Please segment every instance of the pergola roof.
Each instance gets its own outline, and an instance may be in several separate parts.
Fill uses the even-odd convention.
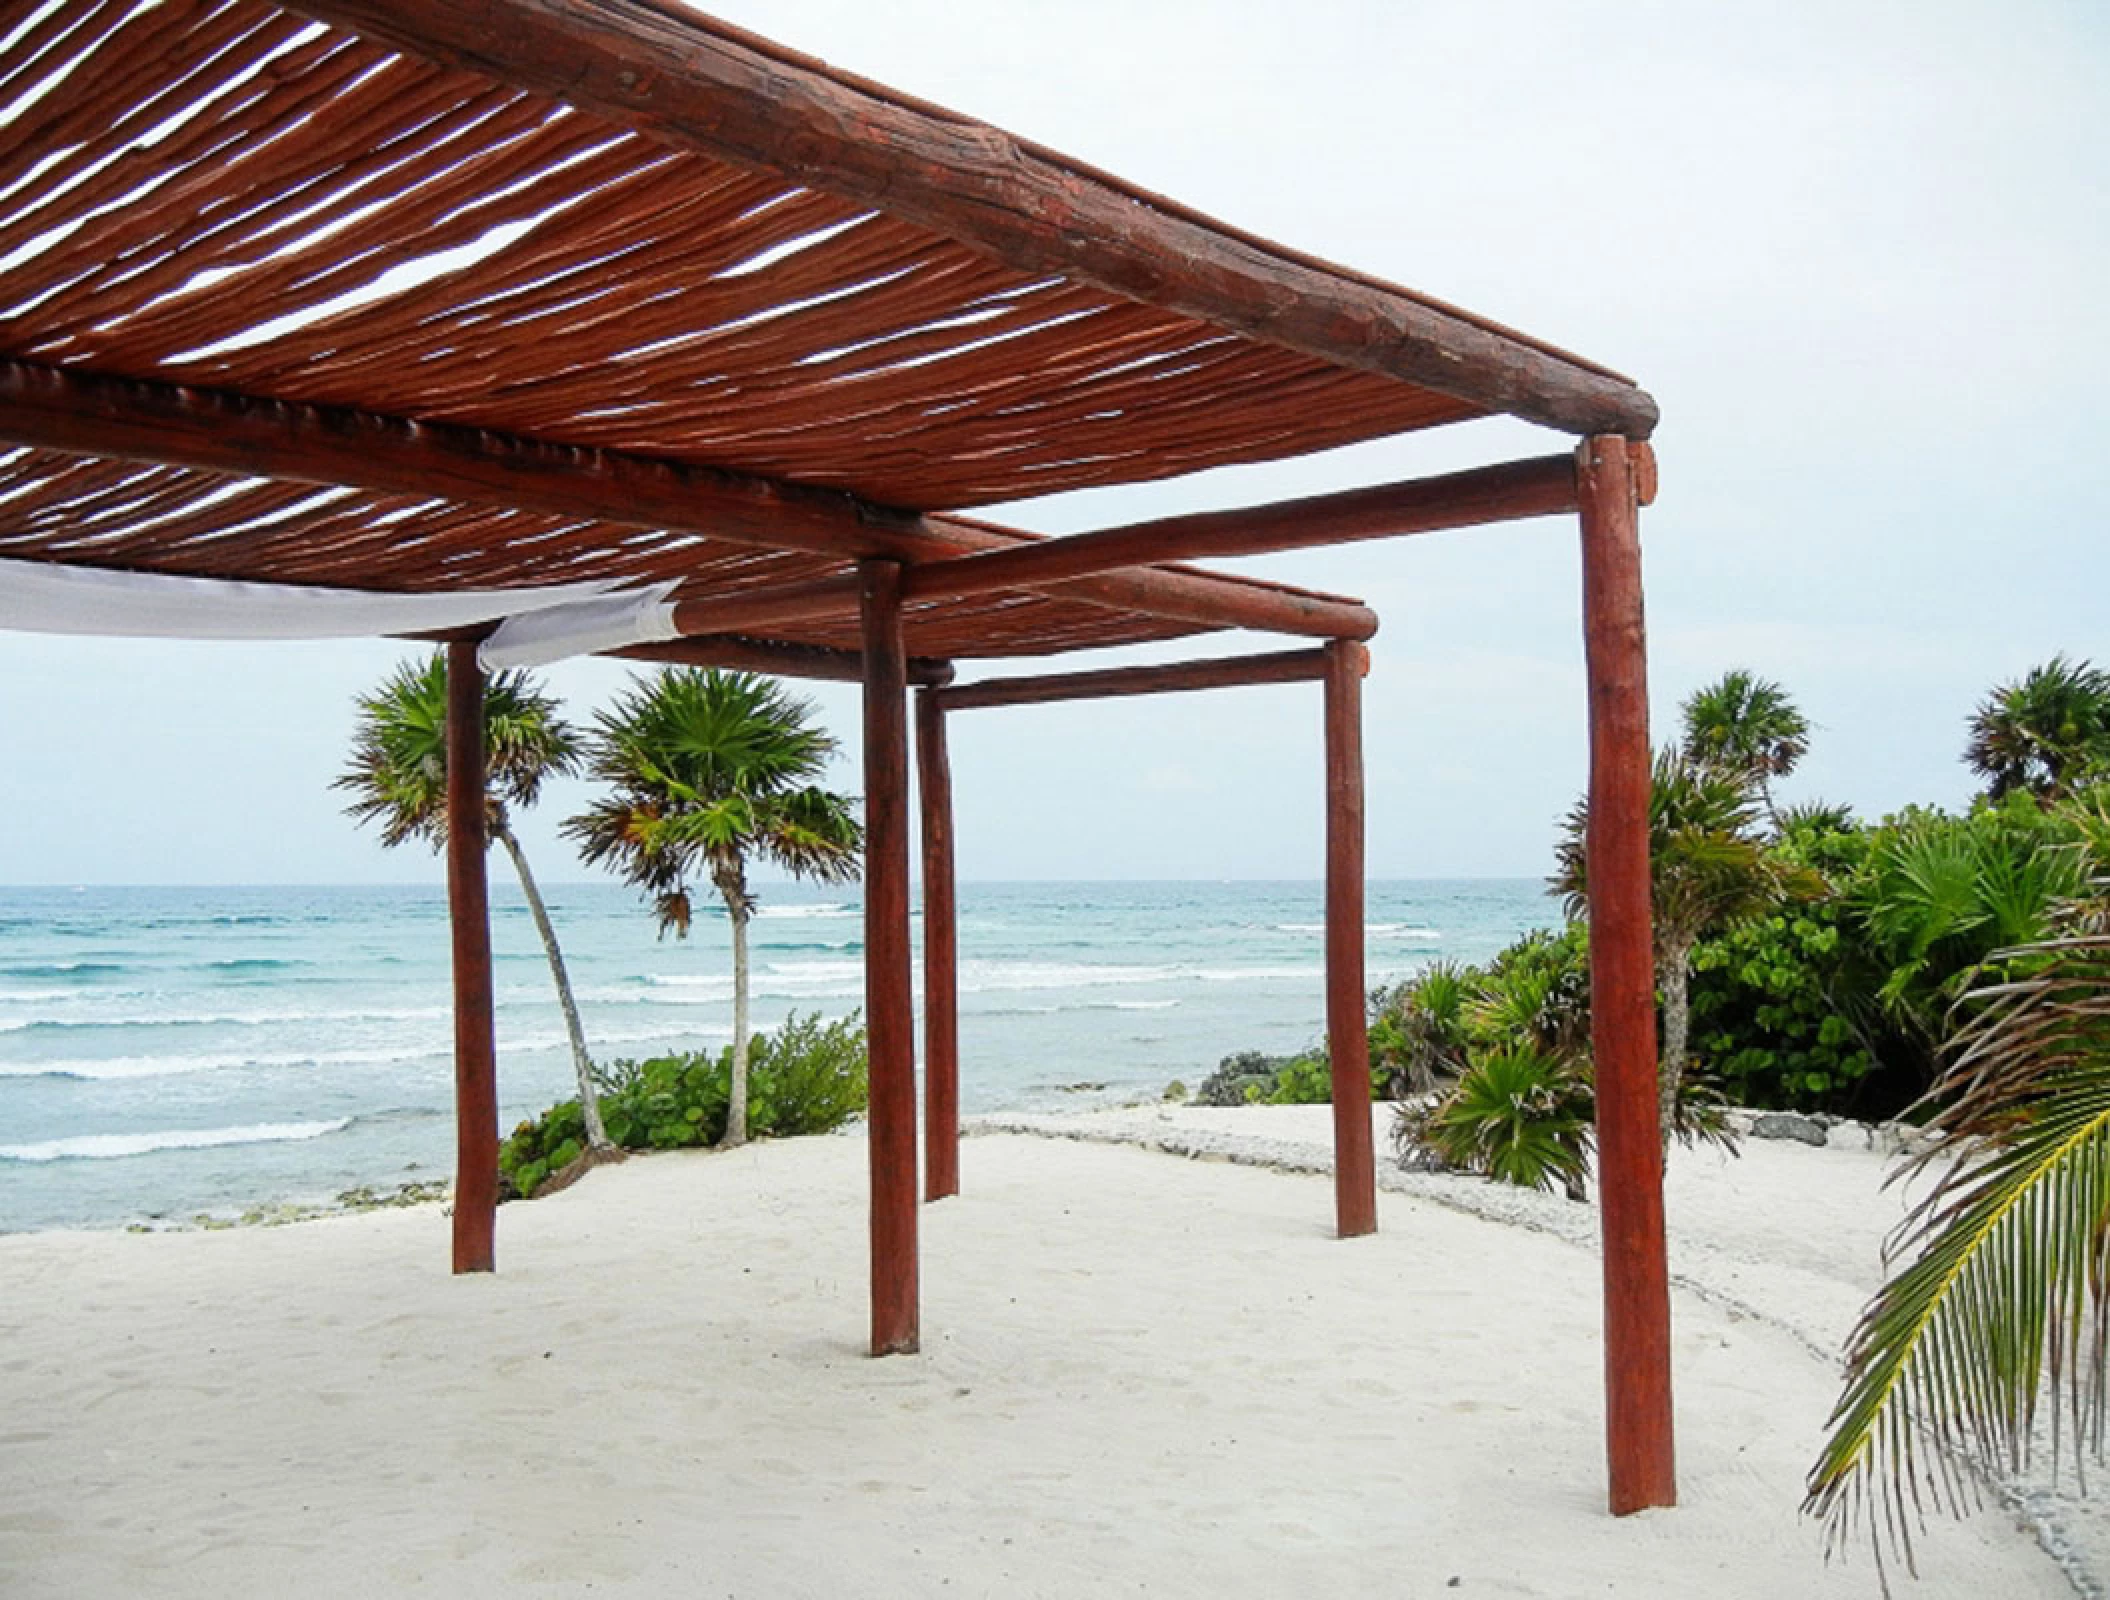
[[[413,592],[597,578],[682,580],[681,598],[716,603],[842,577],[860,555],[926,562],[1018,544],[1027,536],[945,513],[1062,490],[1163,478],[1507,412],[1572,432],[1648,433],[1655,408],[1627,379],[1436,303],[1251,238],[990,128],[897,95],[684,11],[634,0],[460,2],[120,0],[23,8],[0,57],[0,442],[0,555],[129,570]],[[1158,571],[917,601],[906,616],[910,652],[926,657],[1020,654],[1163,639],[1236,622],[1358,636],[1360,608],[1276,586]],[[791,644],[855,649],[854,603],[833,614],[763,614],[724,631]]]

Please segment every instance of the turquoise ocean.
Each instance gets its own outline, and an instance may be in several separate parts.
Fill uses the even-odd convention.
[[[446,1178],[452,1158],[448,924],[440,887],[0,889],[0,1231],[185,1219],[281,1202],[324,1201],[345,1188]],[[962,1102],[967,1111],[1072,1108],[1157,1095],[1175,1078],[1194,1085],[1234,1050],[1295,1051],[1323,1035],[1322,889],[1317,882],[963,884],[960,911]],[[699,916],[690,938],[660,940],[634,893],[611,883],[545,886],[596,1060],[719,1046],[730,1038],[730,942],[723,916]],[[1557,908],[1534,879],[1372,882],[1368,892],[1368,972],[1372,985],[1401,979],[1436,957],[1482,960],[1523,931],[1558,921]],[[861,1004],[861,909],[855,889],[766,888],[751,935],[755,1023],[767,1028],[793,1011],[843,1015]],[[543,953],[517,891],[494,871],[491,890],[503,1127],[571,1093],[571,1065]]]

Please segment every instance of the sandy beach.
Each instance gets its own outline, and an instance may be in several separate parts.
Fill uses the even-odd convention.
[[[1801,1482],[1837,1388],[1835,1350],[1879,1272],[1875,1245],[1899,1206],[1873,1153],[1751,1141],[1741,1159],[1681,1152],[1670,1176],[1681,1506],[1617,1521],[1604,1513],[1594,1213],[1468,1180],[1387,1173],[1376,1238],[1331,1239],[1329,1183],[1286,1167],[1322,1165],[1327,1108],[1143,1109],[985,1126],[963,1149],[964,1195],[922,1211],[923,1354],[865,1358],[864,1143],[855,1135],[633,1160],[549,1199],[501,1212],[499,1274],[453,1280],[437,1206],[225,1233],[41,1233],[0,1238],[1,1592],[26,1596],[721,1595],[1172,1595],[1831,1596],[1879,1592],[1866,1551],[1826,1565],[1820,1529],[1797,1514]],[[2061,1597],[2075,1585],[2012,1513],[1995,1506],[1964,1524],[1933,1523],[1920,1546],[1919,1597]]]

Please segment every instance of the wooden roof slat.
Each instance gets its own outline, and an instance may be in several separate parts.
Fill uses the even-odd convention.
[[[0,158],[0,440],[23,446],[0,463],[0,552],[132,569],[414,591],[574,578],[679,579],[679,600],[714,637],[854,653],[860,642],[845,576],[865,556],[969,572],[973,591],[909,601],[903,623],[915,652],[935,657],[1033,654],[1238,627],[1365,638],[1376,621],[1359,603],[1135,557],[1347,526],[1397,488],[1233,526],[1181,518],[993,570],[958,558],[1039,547],[1030,537],[957,514],[978,504],[1271,459],[1505,410],[1555,426],[1645,433],[1654,403],[1620,376],[1449,307],[1259,241],[1042,149],[653,0],[300,0],[171,0],[148,8],[111,0],[59,8],[22,31],[0,66],[0,105],[65,70],[64,83],[14,120]]]
[[[1645,439],[1657,420],[1653,401],[1629,382],[1405,291],[1367,286],[1280,252],[981,124],[895,97],[786,52],[771,52],[694,14],[647,0],[463,0],[441,8],[416,0],[300,0],[300,10],[425,59],[529,86],[685,149],[776,171],[916,222],[1029,272],[1058,274],[1224,326],[1240,334],[1426,387],[1489,411],[1504,411],[1575,434],[1619,433]]]
[[[545,446],[489,433],[282,403],[260,404],[213,393],[0,362],[0,438],[34,447],[151,460],[214,471],[240,471],[258,457],[270,457],[277,475],[318,483],[350,483],[372,491],[630,523],[651,537],[674,533],[782,549],[800,548],[841,561],[874,554],[909,561],[1020,542],[1025,536],[955,519],[913,515],[828,492],[604,452]],[[1363,638],[1376,629],[1375,617],[1355,602],[1173,569],[1100,574],[1062,586],[1063,597],[1207,627],[1240,626]]]

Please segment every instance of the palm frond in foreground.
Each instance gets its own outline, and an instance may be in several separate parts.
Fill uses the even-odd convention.
[[[2052,1462],[2101,1455],[2105,1406],[2106,1300],[2110,1300],[2110,928],[2099,919],[2075,935],[2006,954],[2020,976],[1969,996],[1978,1008],[1957,1035],[1955,1066],[1937,1093],[1947,1100],[1930,1124],[1948,1137],[1898,1174],[1905,1177],[1956,1151],[1952,1165],[1899,1226],[1887,1255],[1914,1258],[1877,1293],[1848,1343],[1846,1388],[1832,1419],[1833,1432],[1810,1476],[1805,1509],[1826,1518],[1833,1546],[1864,1525],[1880,1564],[1887,1549],[1913,1565],[1912,1534],[1929,1504],[1955,1515],[1978,1506],[1973,1460],[2014,1472],[2027,1462],[2041,1394],[2050,1396]]]

